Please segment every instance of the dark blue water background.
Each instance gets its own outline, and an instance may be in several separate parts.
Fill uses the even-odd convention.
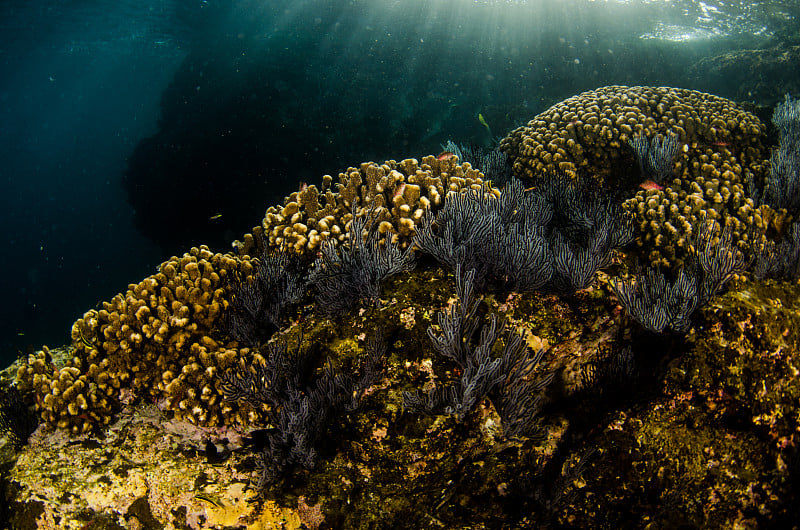
[[[447,138],[484,145],[556,102],[584,90],[610,84],[685,86],[770,106],[778,96],[767,78],[758,94],[715,73],[697,68],[698,61],[738,50],[781,46],[797,36],[797,2],[476,2],[467,0],[343,1],[198,1],[194,0],[26,1],[0,2],[0,202],[2,302],[0,312],[0,366],[28,348],[68,343],[71,323],[84,312],[155,271],[161,260],[204,242],[219,250],[260,222],[262,211],[305,181],[317,182],[323,173],[334,174],[361,161],[435,154]],[[195,213],[179,200],[182,187],[198,190]],[[491,133],[477,120],[480,112],[491,125]],[[151,136],[150,151],[136,145]],[[127,166],[131,158],[138,160],[136,173]],[[218,224],[208,222],[217,213],[223,213]],[[177,160],[178,169],[162,161]]]

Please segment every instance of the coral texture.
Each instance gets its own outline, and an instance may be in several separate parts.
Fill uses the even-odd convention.
[[[640,190],[626,202],[626,209],[634,214],[641,234],[637,241],[653,265],[678,267],[686,256],[695,228],[705,219],[716,220],[722,224],[732,223],[736,240],[748,243],[748,231],[753,227],[766,230],[776,216],[769,206],[759,206],[747,190],[749,181],[761,186],[767,177],[768,167],[764,145],[766,128],[757,117],[727,99],[691,90],[661,87],[610,86],[582,93],[558,103],[508,135],[501,143],[501,148],[512,159],[515,174],[534,180],[556,169],[573,175],[586,170],[594,178],[613,188],[631,189],[637,181],[653,178],[650,174],[642,174],[635,160],[635,150],[627,144],[639,135],[652,139],[674,135],[679,145],[672,167],[674,178],[665,180],[662,186]]]
[[[449,192],[469,188],[479,188],[484,176],[468,164],[459,164],[455,156],[440,160],[432,156],[425,156],[420,164],[415,158],[399,161],[389,160],[380,165],[373,162],[365,162],[358,168],[351,167],[345,172],[339,174],[337,183],[330,175],[325,175],[320,189],[313,185],[305,186],[285,199],[283,205],[268,208],[261,226],[255,228],[241,240],[233,243],[240,254],[254,253],[259,243],[259,236],[263,235],[265,243],[271,247],[287,249],[302,254],[314,255],[324,241],[329,240],[337,243],[343,241],[352,218],[370,213],[376,217],[382,233],[391,232],[393,242],[406,247],[414,234],[416,225],[429,208],[441,205]]]
[[[118,410],[123,402],[136,395],[166,400],[166,406],[179,416],[203,424],[226,424],[237,420],[231,404],[223,403],[216,378],[218,370],[227,368],[241,355],[250,354],[247,348],[240,350],[235,342],[228,343],[215,332],[229,304],[226,281],[235,274],[246,277],[254,271],[250,260],[214,253],[201,246],[180,257],[174,257],[160,265],[158,272],[104,303],[102,309],[89,311],[72,326],[72,337],[75,348],[71,358],[57,368],[45,350],[20,367],[18,377],[25,387],[34,391],[42,419],[51,426],[85,432],[95,426],[108,424],[114,411]]]

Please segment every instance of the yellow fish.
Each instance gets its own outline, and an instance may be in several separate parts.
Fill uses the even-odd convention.
[[[479,112],[478,116],[477,116],[480,123],[485,127],[486,127],[487,131],[491,134],[491,130],[490,127],[483,116],[482,113]]]
[[[208,219],[211,220],[209,221],[218,219],[222,217],[222,214],[220,213],[216,213],[218,214],[213,215]]]

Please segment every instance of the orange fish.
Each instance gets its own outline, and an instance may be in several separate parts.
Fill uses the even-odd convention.
[[[456,156],[453,153],[449,151],[443,151],[437,156],[437,160],[447,160]]]
[[[648,179],[640,184],[639,187],[645,190],[662,190],[665,188],[664,187],[653,181]]]

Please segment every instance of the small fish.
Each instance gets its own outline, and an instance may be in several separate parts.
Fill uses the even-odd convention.
[[[218,499],[206,493],[202,492],[195,494],[194,498],[208,503],[216,507],[223,508],[225,507],[225,504]]]
[[[720,147],[729,147],[731,144],[731,142],[720,141],[716,141],[712,143],[712,145]]]
[[[94,349],[94,348],[93,344],[86,339],[83,334],[81,329],[79,327],[78,329],[80,338],[82,343],[90,350]]]
[[[216,213],[218,214],[212,215],[213,216],[209,217],[209,221],[211,221],[219,219],[223,216],[222,215],[221,213]]]
[[[437,156],[437,160],[448,160],[451,158],[455,157],[455,154],[449,151],[443,151]]]
[[[477,117],[478,117],[478,121],[491,133],[491,130],[487,122],[483,116],[480,112]]]
[[[306,190],[308,186],[308,185],[306,182],[302,181],[300,182],[299,191],[301,192]]]
[[[639,187],[645,190],[662,190],[665,188],[652,180],[649,179],[639,184]]]

